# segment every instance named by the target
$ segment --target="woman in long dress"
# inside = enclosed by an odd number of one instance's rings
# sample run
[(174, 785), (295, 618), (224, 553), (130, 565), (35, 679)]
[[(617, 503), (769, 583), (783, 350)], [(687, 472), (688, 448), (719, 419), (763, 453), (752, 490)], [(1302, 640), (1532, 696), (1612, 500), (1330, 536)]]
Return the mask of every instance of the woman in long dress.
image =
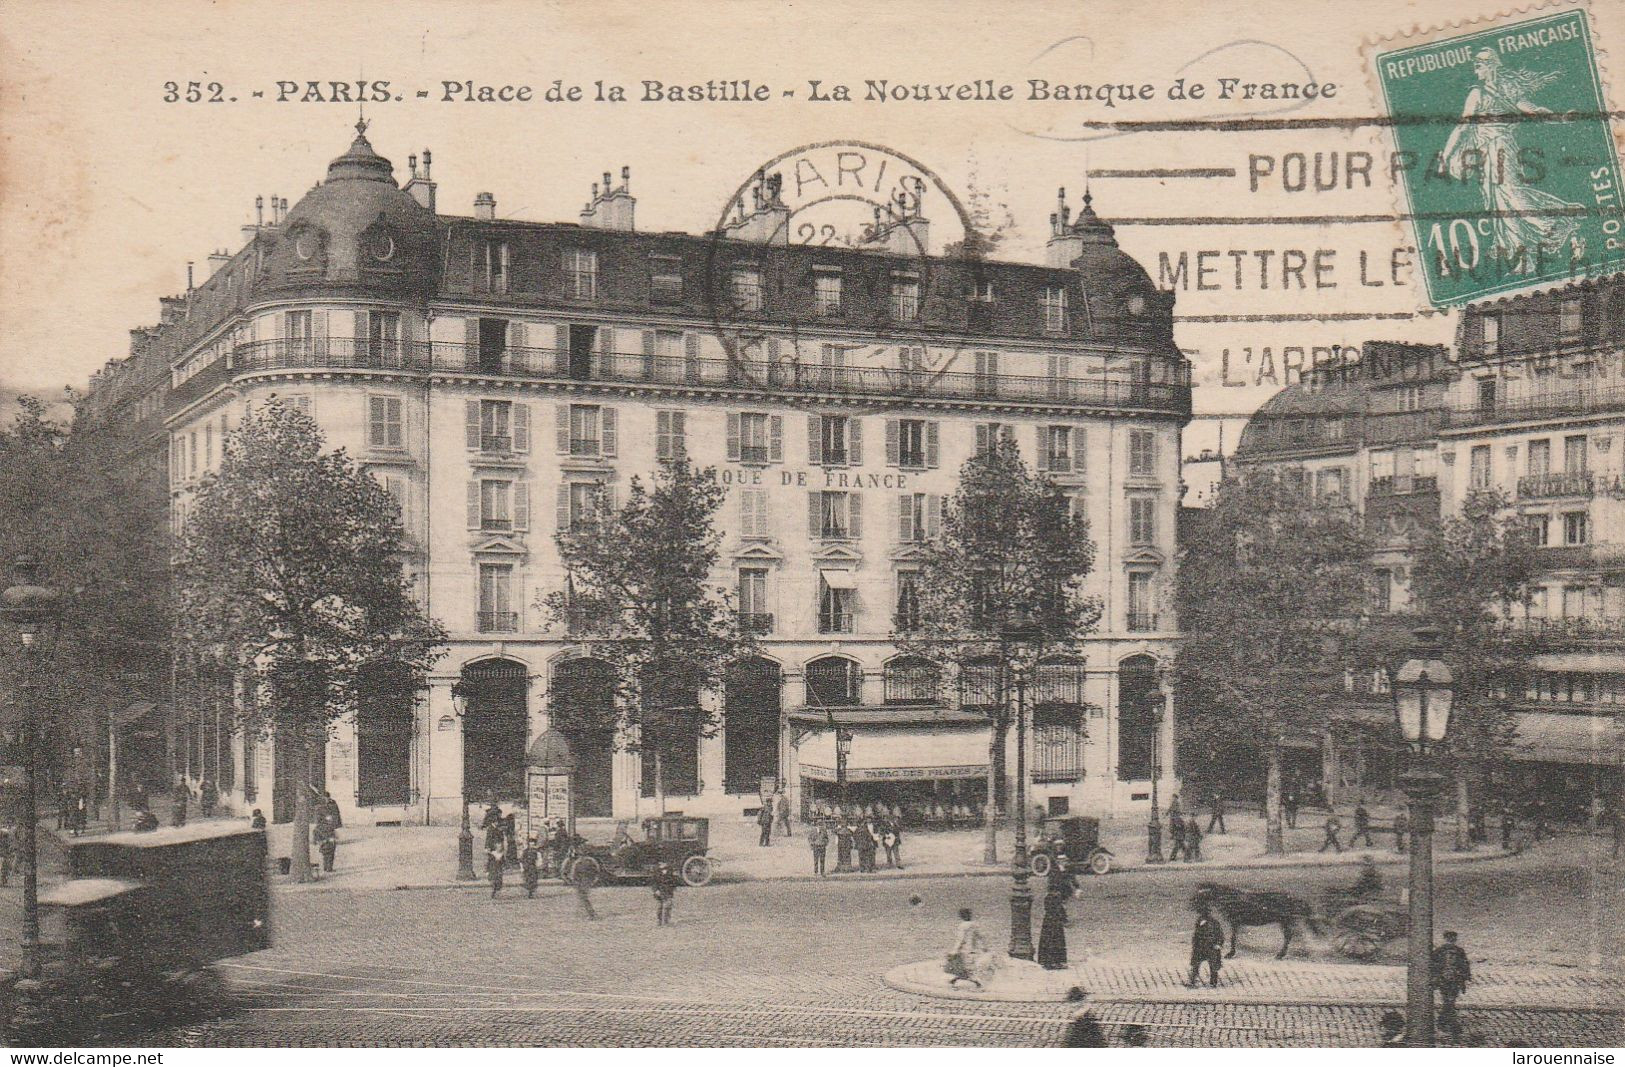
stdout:
[(1065, 927), (1067, 919), (1066, 902), (1072, 896), (1076, 882), (1068, 867), (1065, 855), (1057, 851), (1054, 865), (1046, 880), (1043, 917), (1036, 961), (1045, 969), (1056, 970), (1065, 969), (1068, 963)]
[[(1442, 151), (1445, 172), (1465, 179), (1469, 171), (1476, 169), (1486, 211), (1494, 234), (1494, 249), (1504, 268), (1516, 273), (1534, 273), (1541, 258), (1562, 253), (1575, 260), (1584, 257), (1584, 241), (1577, 236), (1582, 207), (1524, 182), (1517, 135), (1519, 117), (1549, 115), (1550, 110), (1531, 103), (1530, 95), (1561, 77), (1558, 72), (1539, 73), (1525, 69), (1507, 70), (1497, 52), (1486, 48), (1475, 55), (1474, 69), (1480, 83), (1467, 93), (1462, 122), (1453, 129)], [(1487, 121), (1488, 117), (1503, 117), (1506, 121)]]
[(948, 955), (945, 970), (951, 975), (950, 986), (957, 986), (960, 981), (968, 981), (979, 989), (984, 988), (995, 970), (996, 961), (981, 927), (973, 920), (971, 908), (960, 908), (959, 915), (961, 920), (956, 943)]

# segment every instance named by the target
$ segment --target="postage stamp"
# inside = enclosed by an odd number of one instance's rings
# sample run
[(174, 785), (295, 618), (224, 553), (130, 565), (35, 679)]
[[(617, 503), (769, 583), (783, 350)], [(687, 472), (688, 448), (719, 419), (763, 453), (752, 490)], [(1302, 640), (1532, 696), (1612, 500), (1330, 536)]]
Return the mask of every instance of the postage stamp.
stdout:
[(1603, 273), (1625, 260), (1620, 167), (1610, 127), (1610, 112), (1586, 9), (1573, 6), (1422, 33), (1396, 49), (1391, 40), (1366, 49), (1396, 152), (1395, 170), (1404, 193), (1429, 302), (1436, 307), (1457, 306), (1477, 299)]

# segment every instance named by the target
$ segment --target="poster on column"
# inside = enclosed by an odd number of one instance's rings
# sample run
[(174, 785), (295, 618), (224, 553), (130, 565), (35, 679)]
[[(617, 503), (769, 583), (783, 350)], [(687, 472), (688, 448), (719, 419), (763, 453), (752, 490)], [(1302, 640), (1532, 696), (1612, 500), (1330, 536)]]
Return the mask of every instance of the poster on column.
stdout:
[(528, 776), (526, 834), (535, 834), (540, 838), (545, 836), (547, 823), (554, 819), (564, 819), (570, 832), (574, 833), (574, 822), (571, 807), (570, 774), (550, 774), (532, 770)]

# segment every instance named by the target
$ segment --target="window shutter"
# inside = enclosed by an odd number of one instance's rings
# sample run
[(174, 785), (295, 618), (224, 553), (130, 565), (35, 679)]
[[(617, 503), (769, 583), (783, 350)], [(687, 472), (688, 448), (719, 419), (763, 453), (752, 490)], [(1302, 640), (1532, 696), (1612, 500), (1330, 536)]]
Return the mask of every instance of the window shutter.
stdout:
[(369, 336), (369, 314), (365, 311), (355, 311), (353, 317), (353, 343), (352, 356), (359, 358), (366, 349)]
[(605, 326), (599, 326), (597, 330), (599, 357), (593, 371), (595, 377), (601, 377), (604, 373), (603, 369), (607, 364), (611, 363), (614, 352), (614, 332), (612, 328)]
[(900, 466), (899, 424), (897, 420), (888, 418), (885, 423), (886, 445), (886, 462), (888, 466)]
[(1148, 435), (1150, 443), (1150, 447), (1151, 475), (1156, 476), (1160, 469), (1159, 459), (1160, 457), (1160, 441), (1157, 435), (1153, 432)]
[(1040, 424), (1036, 428), (1036, 469), (1041, 472), (1049, 469), (1048, 442), (1049, 427)]
[(557, 489), (556, 504), (555, 529), (557, 533), (566, 533), (569, 529), (570, 485), (566, 482), (561, 482)]
[(465, 365), (471, 367), (477, 365), (480, 339), (479, 319), (474, 317), (465, 318)]
[(912, 499), (912, 494), (901, 494), (896, 498), (898, 522), (898, 540), (903, 543), (913, 542), (914, 538)]
[(977, 424), (976, 429), (976, 450), (979, 456), (990, 452), (990, 439), (989, 431), (990, 427), (986, 424)]
[(1075, 426), (1072, 430), (1072, 469), (1074, 473), (1084, 473), (1086, 469), (1087, 428), (1083, 426)]
[(313, 337), (316, 351), (325, 356), (328, 352), (329, 312), (322, 310), (313, 312)]
[(771, 415), (769, 423), (769, 460), (773, 462), (779, 462), (783, 460), (783, 418), (778, 415)]
[(646, 359), (651, 359), (655, 355), (656, 347), (656, 335), (654, 330), (644, 330), (641, 335), (642, 339), (642, 352)]
[(685, 358), (686, 362), (685, 375), (689, 381), (698, 381), (700, 376), (700, 337), (694, 333), (686, 333), (685, 338)]
[(511, 356), (517, 357), (526, 346), (525, 323), (517, 321), (509, 321), (507, 335), (507, 347)]
[(853, 539), (859, 539), (862, 534), (862, 509), (863, 495), (854, 492), (848, 494), (849, 514), (849, 536)]
[(570, 343), (570, 330), (568, 325), (559, 324), (555, 326), (555, 367), (561, 373), (569, 368)]
[(671, 415), (671, 422), (672, 450), (674, 458), (686, 455), (686, 413), (682, 411), (673, 411)]
[(750, 537), (757, 536), (757, 532), (754, 526), (754, 511), (752, 505), (751, 495), (745, 490), (741, 490), (739, 496), (739, 525), (741, 537)]
[(566, 404), (557, 404), (555, 408), (556, 418), (556, 451), (563, 456), (569, 454), (571, 445), (570, 440), (570, 407)]
[(481, 484), (477, 479), (468, 483), (467, 490), (467, 527), (471, 530), (478, 530), (481, 526)]
[(275, 336), (278, 341), (282, 341), (286, 339), (288, 332), (287, 326), (289, 313), (285, 312), (272, 316), (275, 327)]
[(613, 457), (617, 454), (617, 416), (616, 409), (608, 406), (600, 408), (602, 422), (601, 437), (602, 456)]
[(530, 404), (522, 402), (517, 402), (513, 404), (513, 424), (512, 429), (514, 451), (521, 453), (529, 452), (531, 445), (531, 429)]
[(465, 417), (466, 447), (471, 450), (478, 450), (481, 445), (481, 431), (480, 402), (476, 400), (467, 400), (465, 406)]
[(822, 492), (814, 490), (808, 493), (808, 530), (810, 539), (819, 540), (822, 536)]
[(925, 537), (931, 539), (939, 536), (941, 528), (943, 498), (942, 494), (929, 494), (927, 500), (926, 519), (927, 523)]
[(780, 359), (781, 351), (780, 339), (776, 337), (770, 337), (767, 342), (767, 356), (768, 362), (772, 365), (776, 365)]
[(726, 443), (726, 458), (731, 461), (738, 461), (740, 457), (740, 414), (731, 412), (727, 416)]
[(671, 458), (671, 436), (670, 429), (672, 413), (667, 411), (658, 411), (656, 414), (657, 418), (656, 435), (656, 460), (667, 460)]
[(529, 482), (519, 481), (513, 484), (513, 527), (516, 532), (522, 532), (529, 529), (530, 511)]
[(817, 415), (808, 415), (808, 463), (813, 464), (823, 464), (822, 443), (822, 417)]
[(926, 465), (930, 468), (935, 468), (939, 466), (940, 457), (939, 440), (939, 424), (935, 421), (929, 421), (925, 423), (926, 445)]
[(861, 419), (855, 416), (849, 416), (847, 420), (848, 450), (848, 463), (853, 466), (861, 466), (863, 461), (862, 452)]

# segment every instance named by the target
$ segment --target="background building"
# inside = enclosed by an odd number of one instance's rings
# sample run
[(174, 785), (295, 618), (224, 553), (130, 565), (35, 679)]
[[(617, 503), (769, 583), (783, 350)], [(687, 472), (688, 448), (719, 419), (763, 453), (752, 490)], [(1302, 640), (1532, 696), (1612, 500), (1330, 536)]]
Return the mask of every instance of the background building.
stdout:
[[(421, 595), (453, 637), (424, 697), (409, 707), (364, 707), (337, 728), (316, 771), (350, 818), (376, 822), (454, 819), (462, 796), (518, 798), (527, 746), (546, 729), (554, 703), (609, 700), (605, 671), (538, 607), (541, 596), (568, 587), (553, 541), (599, 490), (611, 493), (676, 450), (718, 470), (730, 493), (723, 515), (725, 581), (762, 639), (763, 658), (740, 668), (721, 693), (722, 733), (677, 741), (662, 755), (668, 807), (718, 815), (754, 808), (764, 779), (783, 781), (796, 799), (828, 787), (834, 772), (834, 725), (853, 732), (848, 778), (854, 795), (903, 800), (984, 796), (988, 732), (978, 693), (937, 694), (891, 643), (894, 615), (910, 611), (911, 560), (936, 527), (960, 463), (999, 434), (1013, 434), (1028, 461), (1060, 481), (1090, 518), (1099, 552), (1088, 590), (1106, 602), (1105, 620), (1079, 659), (1042, 668), (1031, 763), (1037, 799), (1059, 810), (1126, 810), (1148, 803), (1154, 736), (1164, 774), (1174, 773), (1171, 734), (1152, 725), (1169, 701), (1162, 675), (1178, 629), (1170, 611), (1181, 432), (1190, 415), (1189, 367), (1172, 342), (1172, 294), (1159, 292), (1091, 208), (1057, 208), (1046, 266), (927, 254), (928, 224), (919, 198), (890, 211), (861, 248), (790, 245), (775, 175), (759, 176), (750, 210), (713, 235), (637, 231), (628, 171), (605, 176), (575, 224), (502, 220), (491, 194), (479, 194), (468, 217), (438, 212), (427, 149), (400, 186), (363, 129), (321, 182), (290, 208), (277, 199), (238, 252), (213, 256), (207, 279), (164, 305), (164, 322), (141, 336), (167, 361), (167, 472), (178, 531), (193, 493), (247, 407), (276, 395), (311, 414), (333, 445), (358, 456), (400, 502)], [(182, 667), (176, 763), (193, 778), (212, 775), (232, 802), (291, 813), (289, 747), (232, 732), (233, 681)], [(601, 736), (572, 736), (582, 814), (633, 815), (652, 790), (652, 765)], [(452, 685), (476, 679), (480, 696), (459, 709)]]

